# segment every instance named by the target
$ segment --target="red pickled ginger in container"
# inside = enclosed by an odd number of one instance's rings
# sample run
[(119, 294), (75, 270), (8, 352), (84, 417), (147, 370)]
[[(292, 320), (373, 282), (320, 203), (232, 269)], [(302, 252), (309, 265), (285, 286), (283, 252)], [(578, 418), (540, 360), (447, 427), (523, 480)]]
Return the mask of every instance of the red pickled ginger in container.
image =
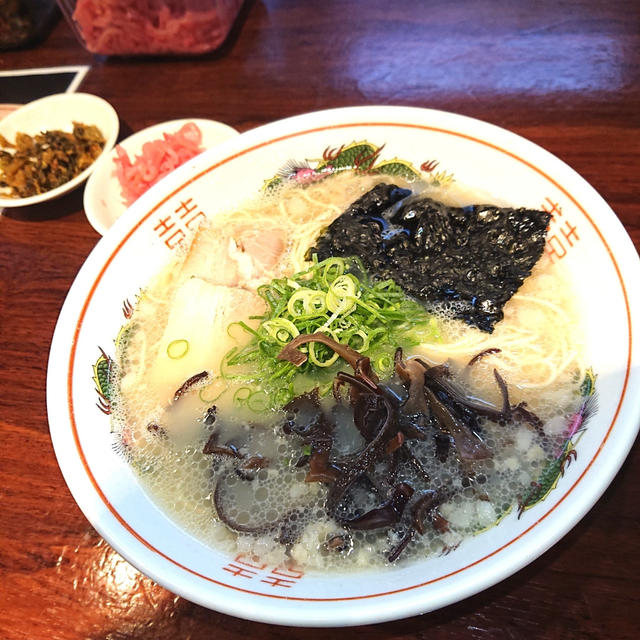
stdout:
[(218, 47), (227, 36), (241, 6), (243, 0), (135, 0), (57, 0), (86, 49), (93, 53), (107, 55), (195, 54), (205, 53)]

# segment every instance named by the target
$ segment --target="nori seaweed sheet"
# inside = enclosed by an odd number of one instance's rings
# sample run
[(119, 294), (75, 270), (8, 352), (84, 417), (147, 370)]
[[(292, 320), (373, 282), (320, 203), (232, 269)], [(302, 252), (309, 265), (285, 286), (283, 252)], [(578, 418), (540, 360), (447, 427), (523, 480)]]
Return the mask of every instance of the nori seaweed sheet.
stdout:
[(490, 334), (503, 316), (503, 306), (520, 287), (543, 252), (550, 215), (546, 212), (524, 208), (503, 208), (490, 205), (475, 205), (464, 207), (452, 207), (423, 196), (412, 196), (399, 202), (388, 194), (403, 197), (408, 192), (395, 186), (382, 183), (356, 201), (328, 227), (307, 254), (317, 253), (319, 260), (332, 256), (358, 256), (371, 275), (380, 279), (393, 279), (410, 295), (431, 304), (446, 303), (456, 317)]

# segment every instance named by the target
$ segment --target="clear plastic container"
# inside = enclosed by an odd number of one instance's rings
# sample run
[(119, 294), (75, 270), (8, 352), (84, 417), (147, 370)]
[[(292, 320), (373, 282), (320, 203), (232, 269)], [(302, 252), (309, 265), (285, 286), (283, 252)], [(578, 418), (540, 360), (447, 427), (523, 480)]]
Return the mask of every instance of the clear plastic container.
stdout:
[(202, 54), (213, 50), (220, 46), (227, 36), (244, 0), (57, 0), (58, 4), (84, 47), (92, 53), (104, 55), (121, 55)]

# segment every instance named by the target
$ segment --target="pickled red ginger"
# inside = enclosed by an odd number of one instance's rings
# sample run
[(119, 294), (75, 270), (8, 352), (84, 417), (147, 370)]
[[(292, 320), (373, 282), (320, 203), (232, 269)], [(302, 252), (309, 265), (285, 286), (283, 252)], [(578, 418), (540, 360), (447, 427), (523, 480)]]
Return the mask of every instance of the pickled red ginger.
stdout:
[(169, 173), (205, 149), (201, 146), (202, 134), (198, 126), (192, 122), (184, 124), (176, 133), (163, 133), (162, 138), (147, 142), (143, 145), (141, 153), (131, 160), (126, 150), (120, 145), (116, 146), (115, 173), (120, 183), (123, 200), (128, 207), (152, 186)]

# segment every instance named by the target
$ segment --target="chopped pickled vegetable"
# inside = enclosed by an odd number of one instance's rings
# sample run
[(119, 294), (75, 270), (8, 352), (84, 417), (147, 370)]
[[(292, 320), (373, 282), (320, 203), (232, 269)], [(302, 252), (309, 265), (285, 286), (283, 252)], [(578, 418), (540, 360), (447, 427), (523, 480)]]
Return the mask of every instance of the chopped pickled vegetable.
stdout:
[(104, 136), (96, 126), (74, 122), (72, 133), (56, 130), (45, 131), (33, 136), (18, 131), (14, 144), (0, 136), (0, 187), (5, 189), (5, 196), (16, 198), (25, 198), (45, 193), (68, 182), (80, 174), (93, 163), (103, 150), (105, 143)]

